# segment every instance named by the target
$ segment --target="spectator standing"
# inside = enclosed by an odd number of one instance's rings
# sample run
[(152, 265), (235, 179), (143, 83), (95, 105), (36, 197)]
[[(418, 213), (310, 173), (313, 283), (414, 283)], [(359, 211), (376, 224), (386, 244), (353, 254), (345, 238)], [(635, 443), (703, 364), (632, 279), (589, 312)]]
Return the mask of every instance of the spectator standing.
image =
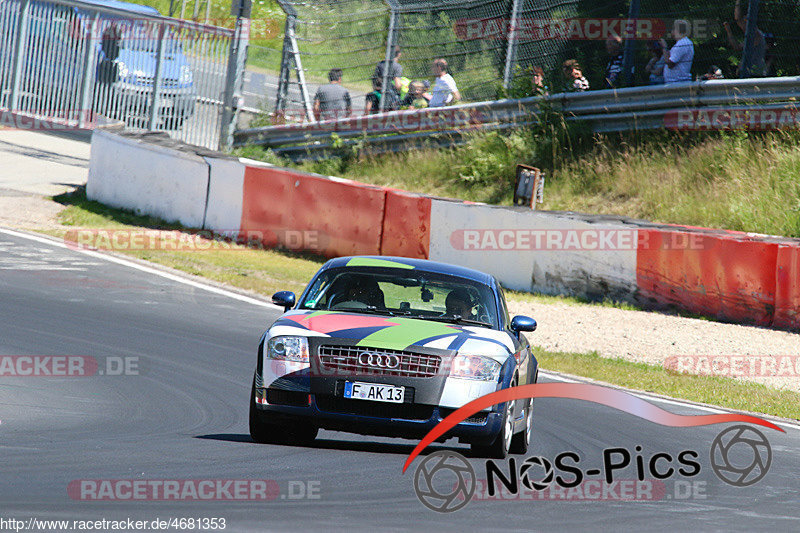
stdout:
[[(751, 63), (747, 69), (749, 77), (760, 77), (765, 75), (766, 71), (767, 41), (764, 33), (756, 27), (751, 58)], [(734, 8), (734, 18), (736, 23), (743, 32), (746, 32), (747, 20), (747, 16), (743, 16), (741, 4), (740, 0), (737, 0)], [(726, 31), (729, 45), (737, 51), (742, 51), (744, 48), (744, 43), (736, 39), (733, 34), (730, 23), (726, 21), (723, 24)], [(737, 74), (741, 75), (743, 62), (739, 68)]]
[(666, 60), (661, 42), (655, 41), (648, 43), (648, 48), (651, 54), (651, 57), (644, 70), (649, 74), (649, 84), (653, 85), (664, 84), (664, 69), (666, 64)]
[(604, 84), (606, 88), (619, 88), (620, 76), (623, 67), (622, 40), (618, 35), (613, 35), (606, 40), (606, 49), (609, 56), (609, 61), (606, 67)]
[(346, 117), (350, 116), (352, 111), (352, 107), (350, 95), (348, 90), (341, 86), (342, 73), (342, 69), (331, 69), (328, 75), (329, 83), (319, 87), (314, 97), (313, 108), (314, 114), (317, 120), (322, 120)]
[(454, 79), (448, 72), (448, 65), (446, 60), (441, 58), (433, 60), (432, 71), (436, 79), (429, 100), (429, 107), (441, 107), (460, 100), (461, 96), (458, 90)]
[(673, 36), (676, 42), (671, 49), (667, 50), (666, 40), (660, 39), (661, 44), (665, 51), (664, 56), (666, 64), (664, 70), (664, 79), (665, 83), (674, 83), (678, 82), (691, 81), (691, 70), (694, 54), (694, 46), (692, 42), (688, 37), (689, 25), (687, 21), (679, 19), (674, 21), (673, 32)]
[[(404, 82), (403, 73), (403, 68), (398, 61), (401, 56), (401, 50), (399, 46), (392, 47), (392, 58), (388, 66), (388, 75), (390, 92), (386, 95), (387, 99), (386, 110), (397, 109), (400, 99), (400, 94), (403, 89)], [(376, 64), (373, 74), (373, 78), (378, 78), (382, 83), (386, 74), (387, 64), (385, 59)]]
[(565, 92), (579, 92), (589, 90), (589, 83), (583, 75), (581, 67), (577, 60), (571, 59), (565, 61), (562, 66), (562, 71), (566, 81), (564, 89)]

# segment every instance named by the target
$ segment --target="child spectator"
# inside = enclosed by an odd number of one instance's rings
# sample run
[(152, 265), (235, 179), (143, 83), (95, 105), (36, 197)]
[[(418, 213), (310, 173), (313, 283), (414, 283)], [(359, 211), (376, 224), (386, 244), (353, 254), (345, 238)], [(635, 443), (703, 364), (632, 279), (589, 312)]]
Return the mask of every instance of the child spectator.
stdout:
[(676, 41), (675, 45), (667, 51), (666, 42), (662, 39), (660, 40), (661, 44), (665, 51), (664, 56), (666, 63), (664, 71), (664, 77), (665, 83), (670, 83), (691, 81), (691, 69), (694, 53), (694, 46), (692, 42), (688, 37), (689, 27), (689, 22), (679, 19), (674, 21), (673, 32), (673, 36)]
[(660, 42), (657, 41), (653, 41), (648, 44), (648, 48), (651, 54), (651, 57), (644, 70), (649, 74), (649, 84), (651, 85), (664, 84), (664, 69), (666, 64), (666, 60), (664, 56), (664, 51)]
[(565, 61), (562, 66), (562, 71), (566, 81), (564, 89), (565, 92), (577, 92), (589, 90), (589, 83), (583, 75), (582, 70), (577, 60), (571, 59)]
[(382, 79), (378, 77), (373, 77), (372, 84), (373, 91), (367, 94), (364, 113), (367, 115), (381, 112), (380, 111), (380, 103), (382, 96)]
[(414, 81), (409, 84), (408, 94), (401, 103), (401, 108), (408, 109), (412, 108), (417, 109), (428, 108), (428, 101), (425, 97), (425, 86), (423, 82), (419, 81)]
[(698, 78), (698, 81), (704, 81), (718, 79), (724, 79), (724, 77), (721, 69), (715, 65), (711, 65), (706, 73), (702, 75)]
[(532, 76), (531, 80), (532, 84), (532, 91), (531, 96), (545, 96), (549, 94), (549, 89), (544, 83), (544, 72), (541, 66), (533, 66), (531, 69)]
[(617, 35), (613, 35), (606, 40), (606, 49), (609, 56), (609, 61), (606, 68), (605, 75), (605, 88), (616, 88), (619, 86), (620, 76), (623, 66), (622, 39)]

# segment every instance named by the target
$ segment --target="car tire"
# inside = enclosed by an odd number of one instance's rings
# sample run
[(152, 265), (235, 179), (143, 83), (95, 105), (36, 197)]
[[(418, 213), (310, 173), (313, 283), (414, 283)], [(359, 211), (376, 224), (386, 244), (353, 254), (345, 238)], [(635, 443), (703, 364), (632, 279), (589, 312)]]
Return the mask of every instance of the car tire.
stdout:
[(301, 422), (293, 423), (281, 420), (276, 420), (267, 412), (260, 411), (256, 406), (255, 399), (255, 382), (251, 389), (249, 419), (249, 430), (251, 438), (257, 443), (266, 444), (306, 445), (314, 441), (318, 433), (318, 428), (312, 425)]
[(498, 459), (505, 459), (509, 454), (513, 438), (514, 420), (513, 413), (515, 402), (509, 401), (505, 405), (501, 431), (498, 434), (493, 442), (488, 445), (479, 445), (473, 444), (471, 447), (473, 454), (478, 457)]
[(533, 401), (532, 399), (528, 401), (524, 411), (525, 415), (525, 428), (520, 432), (513, 436), (509, 450), (511, 454), (523, 454), (527, 453), (532, 432), (533, 410)]

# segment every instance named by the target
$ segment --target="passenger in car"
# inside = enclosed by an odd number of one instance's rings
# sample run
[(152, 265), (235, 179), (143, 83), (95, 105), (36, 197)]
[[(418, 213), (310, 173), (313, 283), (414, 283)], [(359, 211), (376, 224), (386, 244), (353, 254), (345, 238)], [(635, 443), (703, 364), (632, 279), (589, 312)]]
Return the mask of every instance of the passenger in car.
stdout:
[(472, 311), (475, 305), (466, 289), (458, 288), (449, 292), (445, 300), (446, 314), (456, 316), (460, 316), (463, 318), (473, 318), (473, 314)]

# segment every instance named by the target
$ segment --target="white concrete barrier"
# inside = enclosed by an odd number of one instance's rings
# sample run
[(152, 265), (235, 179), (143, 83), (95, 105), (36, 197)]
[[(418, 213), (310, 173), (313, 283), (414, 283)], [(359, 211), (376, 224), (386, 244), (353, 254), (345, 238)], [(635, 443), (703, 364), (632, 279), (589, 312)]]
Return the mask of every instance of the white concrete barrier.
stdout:
[(523, 209), (433, 200), (431, 210), (430, 259), (453, 263), (477, 269), (494, 275), (508, 288), (523, 291), (533, 291), (549, 294), (568, 294), (593, 299), (611, 298), (630, 300), (636, 289), (636, 266), (638, 231), (636, 227), (618, 222), (597, 222), (584, 220), (567, 214), (542, 213)]
[(154, 216), (170, 222), (179, 222), (187, 227), (200, 228), (203, 224), (209, 180), (209, 166), (203, 158), (191, 153), (98, 129), (93, 132), (87, 190), (87, 197), (108, 205)]
[(210, 180), (204, 228), (209, 229), (218, 233), (232, 236), (238, 233), (241, 226), (245, 164), (237, 159), (229, 159), (206, 157), (204, 158), (210, 169)]

